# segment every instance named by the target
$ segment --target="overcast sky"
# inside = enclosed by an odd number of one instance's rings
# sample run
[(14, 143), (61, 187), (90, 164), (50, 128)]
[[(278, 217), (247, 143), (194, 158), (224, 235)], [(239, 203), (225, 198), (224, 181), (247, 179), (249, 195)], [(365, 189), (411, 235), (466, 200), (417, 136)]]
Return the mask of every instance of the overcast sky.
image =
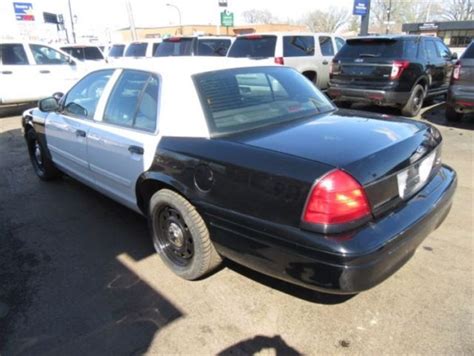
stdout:
[[(183, 24), (216, 24), (219, 18), (218, 0), (130, 0), (135, 18), (136, 26), (140, 27), (151, 26), (162, 26), (178, 24), (178, 15), (176, 10), (165, 5), (170, 3), (179, 7), (181, 11)], [(77, 18), (77, 27), (79, 32), (89, 32), (90, 30), (103, 31), (107, 28), (112, 29), (129, 26), (125, 6), (125, 0), (71, 0), (73, 11)], [(228, 9), (235, 13), (235, 25), (243, 24), (242, 12), (249, 9), (269, 9), (272, 13), (283, 21), (301, 18), (305, 13), (318, 8), (326, 8), (330, 5), (337, 6), (343, 6), (351, 9), (353, 0), (292, 0), (288, 1), (268, 0), (228, 0)], [(67, 21), (69, 20), (67, 0), (17, 0), (23, 2), (32, 2), (38, 20), (42, 22), (42, 12), (64, 13)], [(0, 0), (0, 34), (7, 32), (17, 25), (15, 19), (11, 0)]]

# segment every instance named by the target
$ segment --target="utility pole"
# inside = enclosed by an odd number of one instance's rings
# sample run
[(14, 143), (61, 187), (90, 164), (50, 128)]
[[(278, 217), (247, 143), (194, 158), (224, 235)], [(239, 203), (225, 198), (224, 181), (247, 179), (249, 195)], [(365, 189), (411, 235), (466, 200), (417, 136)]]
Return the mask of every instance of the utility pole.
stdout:
[(365, 15), (361, 16), (361, 26), (360, 35), (363, 36), (367, 36), (369, 31), (370, 10), (371, 4), (371, 0), (367, 0), (367, 12)]
[(74, 25), (74, 19), (71, 4), (71, 0), (68, 0), (69, 11), (71, 24), (71, 28), (73, 43), (76, 43), (76, 35)]
[(129, 0), (126, 0), (126, 7), (129, 20), (130, 28), (132, 39), (132, 41), (137, 41), (138, 39), (136, 31), (134, 19), (132, 10), (131, 5)]

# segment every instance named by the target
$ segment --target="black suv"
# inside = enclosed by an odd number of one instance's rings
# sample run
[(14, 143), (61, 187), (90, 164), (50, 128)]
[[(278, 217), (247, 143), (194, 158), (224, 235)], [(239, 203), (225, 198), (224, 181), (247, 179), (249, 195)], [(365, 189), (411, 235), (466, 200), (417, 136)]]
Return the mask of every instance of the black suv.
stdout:
[(457, 55), (453, 54), (440, 38), (421, 36), (410, 36), (388, 36), (364, 37), (349, 39), (334, 58), (332, 62), (328, 94), (340, 106), (349, 107), (352, 102), (367, 102), (383, 106), (393, 106), (401, 108), (402, 114), (406, 116), (416, 116), (421, 109), (424, 99), (447, 93), (450, 79), (453, 68), (453, 60), (457, 59)]
[(474, 113), (474, 42), (472, 42), (462, 55), (460, 59), (456, 64), (454, 69), (448, 94), (446, 109), (446, 116), (449, 121), (458, 121), (462, 119), (465, 114)]

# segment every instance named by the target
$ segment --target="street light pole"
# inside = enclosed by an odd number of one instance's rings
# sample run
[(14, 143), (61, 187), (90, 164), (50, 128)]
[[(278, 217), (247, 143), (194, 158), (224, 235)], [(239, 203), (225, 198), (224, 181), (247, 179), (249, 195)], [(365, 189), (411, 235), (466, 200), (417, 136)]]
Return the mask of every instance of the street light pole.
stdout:
[(136, 41), (138, 40), (138, 36), (137, 36), (135, 24), (132, 10), (131, 5), (129, 0), (126, 0), (126, 6), (127, 12), (129, 19), (130, 28), (132, 39), (132, 41)]
[(76, 43), (76, 35), (74, 27), (74, 21), (72, 9), (71, 4), (71, 0), (68, 0), (68, 4), (70, 17), (71, 25), (71, 29), (73, 41), (73, 43)]
[(183, 30), (182, 21), (181, 12), (179, 8), (175, 5), (168, 3), (167, 2), (166, 6), (175, 8), (177, 10), (179, 18), (179, 22), (180, 34), (183, 35)]

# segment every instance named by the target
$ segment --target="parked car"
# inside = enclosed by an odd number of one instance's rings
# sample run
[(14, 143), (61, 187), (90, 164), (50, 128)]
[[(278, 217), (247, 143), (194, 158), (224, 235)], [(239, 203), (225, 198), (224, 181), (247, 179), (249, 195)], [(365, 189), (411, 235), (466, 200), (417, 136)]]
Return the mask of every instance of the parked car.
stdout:
[(73, 59), (66, 53), (41, 43), (16, 41), (8, 42), (0, 42), (0, 105), (26, 103), (36, 101), (46, 97), (57, 91), (65, 91), (80, 78), (84, 75), (85, 68), (80, 65), (77, 60)]
[(156, 57), (183, 56), (226, 56), (228, 50), (232, 42), (232, 37), (214, 36), (180, 36), (178, 37), (172, 37), (164, 39), (162, 45), (157, 50), (154, 55)]
[(97, 70), (83, 78), (59, 101), (53, 97), (39, 101), (39, 108), (25, 113), (23, 119), (24, 133), (33, 168), (40, 179), (49, 180), (64, 172), (111, 198), (148, 217), (154, 246), (165, 264), (178, 275), (189, 280), (200, 278), (218, 265), (223, 256), (256, 270), (296, 284), (331, 293), (356, 293), (376, 285), (392, 274), (409, 259), (428, 234), (441, 224), (449, 211), (456, 185), (456, 172), (441, 163), (441, 135), (435, 127), (418, 121), (367, 113), (341, 112), (301, 74), (289, 67), (260, 65), (255, 61), (214, 58), (162, 58), (132, 63), (126, 67)]
[(446, 118), (450, 121), (459, 121), (467, 114), (474, 112), (474, 41), (470, 45), (465, 51), (455, 66), (453, 72), (447, 98), (446, 109)]
[(124, 57), (132, 57), (137, 58), (148, 57), (152, 57), (162, 42), (161, 38), (155, 40), (139, 41), (130, 43), (125, 47)]
[(86, 45), (75, 44), (75, 45), (62, 46), (60, 49), (71, 56), (83, 62), (94, 62), (105, 63), (105, 57), (103, 53), (98, 46), (90, 45)]
[(301, 73), (317, 86), (322, 89), (328, 88), (329, 74), (329, 64), (337, 52), (344, 44), (345, 40), (341, 37), (326, 33), (300, 33), (290, 32), (288, 33), (268, 33), (244, 35), (238, 36), (229, 50), (228, 57), (249, 58), (261, 59), (278, 64), (283, 64), (294, 68)]
[(426, 98), (447, 94), (450, 78), (453, 68), (453, 60), (457, 58), (439, 38), (420, 36), (397, 36), (362, 37), (349, 39), (332, 61), (329, 96), (335, 100), (338, 105), (346, 107), (355, 102), (362, 102), (385, 106), (399, 107), (403, 115), (411, 117), (416, 116), (420, 111)]

